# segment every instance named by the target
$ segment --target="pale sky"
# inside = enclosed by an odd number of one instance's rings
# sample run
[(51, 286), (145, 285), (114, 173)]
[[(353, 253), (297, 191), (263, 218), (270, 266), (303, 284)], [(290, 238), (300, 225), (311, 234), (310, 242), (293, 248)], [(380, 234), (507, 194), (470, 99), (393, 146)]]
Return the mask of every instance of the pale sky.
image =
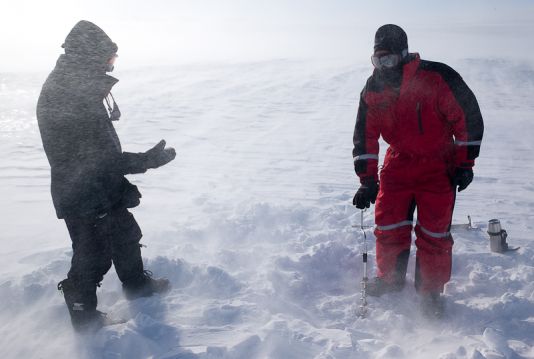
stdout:
[(534, 32), (534, 1), (524, 0), (497, 1), (493, 0), (462, 1), (456, 0), (435, 2), (430, 5), (430, 1), (288, 0), (114, 0), (101, 1), (61, 0), (54, 1), (0, 0), (0, 72), (46, 70), (53, 66), (57, 57), (63, 51), (60, 46), (73, 25), (82, 18), (91, 21), (102, 27), (119, 47), (119, 59), (117, 65), (124, 68), (202, 62), (239, 61), (257, 61), (285, 58), (327, 58), (360, 61), (367, 61), (372, 51), (373, 36), (376, 28), (385, 23), (394, 23), (403, 27), (408, 34), (411, 51), (418, 51), (433, 60), (469, 57), (505, 57), (509, 53), (524, 52), (527, 60), (534, 58), (531, 37)]

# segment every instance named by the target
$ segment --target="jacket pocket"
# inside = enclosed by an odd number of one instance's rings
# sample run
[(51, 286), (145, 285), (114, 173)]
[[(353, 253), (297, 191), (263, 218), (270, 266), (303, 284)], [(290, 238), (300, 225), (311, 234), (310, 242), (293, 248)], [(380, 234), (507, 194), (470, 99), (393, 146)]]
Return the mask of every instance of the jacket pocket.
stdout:
[(140, 199), (142, 196), (137, 187), (129, 182), (128, 180), (124, 178), (123, 183), (123, 187), (122, 196), (119, 202), (114, 208), (134, 208), (140, 204)]
[(419, 101), (416, 106), (416, 108), (418, 123), (419, 133), (422, 134), (424, 133), (422, 120), (421, 109), (421, 104)]

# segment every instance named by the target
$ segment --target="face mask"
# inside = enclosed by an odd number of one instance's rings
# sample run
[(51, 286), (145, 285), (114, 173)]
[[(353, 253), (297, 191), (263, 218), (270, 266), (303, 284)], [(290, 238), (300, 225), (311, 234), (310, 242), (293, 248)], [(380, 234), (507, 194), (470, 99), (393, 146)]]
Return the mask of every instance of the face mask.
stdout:
[(375, 69), (375, 73), (378, 79), (393, 88), (400, 88), (402, 81), (403, 72), (403, 68), (401, 64), (398, 64), (396, 67), (390, 68)]
[(105, 67), (106, 68), (106, 72), (112, 72), (114, 69), (114, 65), (109, 63), (107, 63)]

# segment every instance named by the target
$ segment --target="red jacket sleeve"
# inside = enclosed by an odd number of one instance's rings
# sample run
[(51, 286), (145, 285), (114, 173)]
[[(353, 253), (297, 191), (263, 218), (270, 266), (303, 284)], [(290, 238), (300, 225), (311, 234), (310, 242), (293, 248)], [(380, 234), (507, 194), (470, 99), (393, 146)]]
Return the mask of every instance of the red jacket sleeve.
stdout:
[(469, 168), (473, 167), (476, 159), (479, 155), (480, 147), (484, 130), (484, 126), (482, 117), (478, 103), (473, 93), (463, 80), (460, 75), (451, 68), (447, 67), (447, 70), (442, 73), (442, 81), (440, 85), (439, 101), (438, 103), (439, 109), (443, 114), (451, 126), (454, 138), (455, 160), (455, 167)]
[(368, 180), (378, 181), (378, 160), (380, 131), (378, 125), (378, 119), (369, 108), (364, 97), (365, 90), (361, 95), (353, 138), (354, 147), (352, 152), (353, 156), (355, 172), (359, 176), (361, 184)]

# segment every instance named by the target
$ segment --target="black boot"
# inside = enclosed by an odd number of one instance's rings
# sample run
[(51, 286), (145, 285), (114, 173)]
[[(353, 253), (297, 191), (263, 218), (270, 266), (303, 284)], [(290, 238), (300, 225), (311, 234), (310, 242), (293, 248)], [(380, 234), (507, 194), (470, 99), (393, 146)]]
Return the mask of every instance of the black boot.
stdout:
[(367, 283), (367, 295), (374, 297), (379, 297), (386, 293), (395, 292), (399, 292), (404, 288), (405, 282), (404, 280), (397, 280), (392, 283), (388, 283), (380, 277), (375, 277), (374, 281)]
[(162, 294), (168, 291), (171, 286), (169, 280), (165, 278), (152, 278), (152, 272), (145, 270), (141, 276), (137, 278), (130, 279), (124, 282), (122, 286), (123, 287), (123, 291), (127, 299), (130, 300), (136, 299), (142, 297), (149, 297), (155, 294)]
[(443, 298), (439, 292), (429, 293), (422, 295), (421, 305), (421, 309), (424, 316), (430, 319), (439, 319), (443, 318), (444, 314), (445, 307), (445, 303)]
[(66, 279), (58, 283), (58, 290), (63, 292), (64, 298), (70, 314), (72, 326), (76, 331), (81, 332), (96, 331), (105, 325), (106, 314), (96, 310), (97, 301), (96, 296), (96, 284), (81, 285), (70, 279)]

